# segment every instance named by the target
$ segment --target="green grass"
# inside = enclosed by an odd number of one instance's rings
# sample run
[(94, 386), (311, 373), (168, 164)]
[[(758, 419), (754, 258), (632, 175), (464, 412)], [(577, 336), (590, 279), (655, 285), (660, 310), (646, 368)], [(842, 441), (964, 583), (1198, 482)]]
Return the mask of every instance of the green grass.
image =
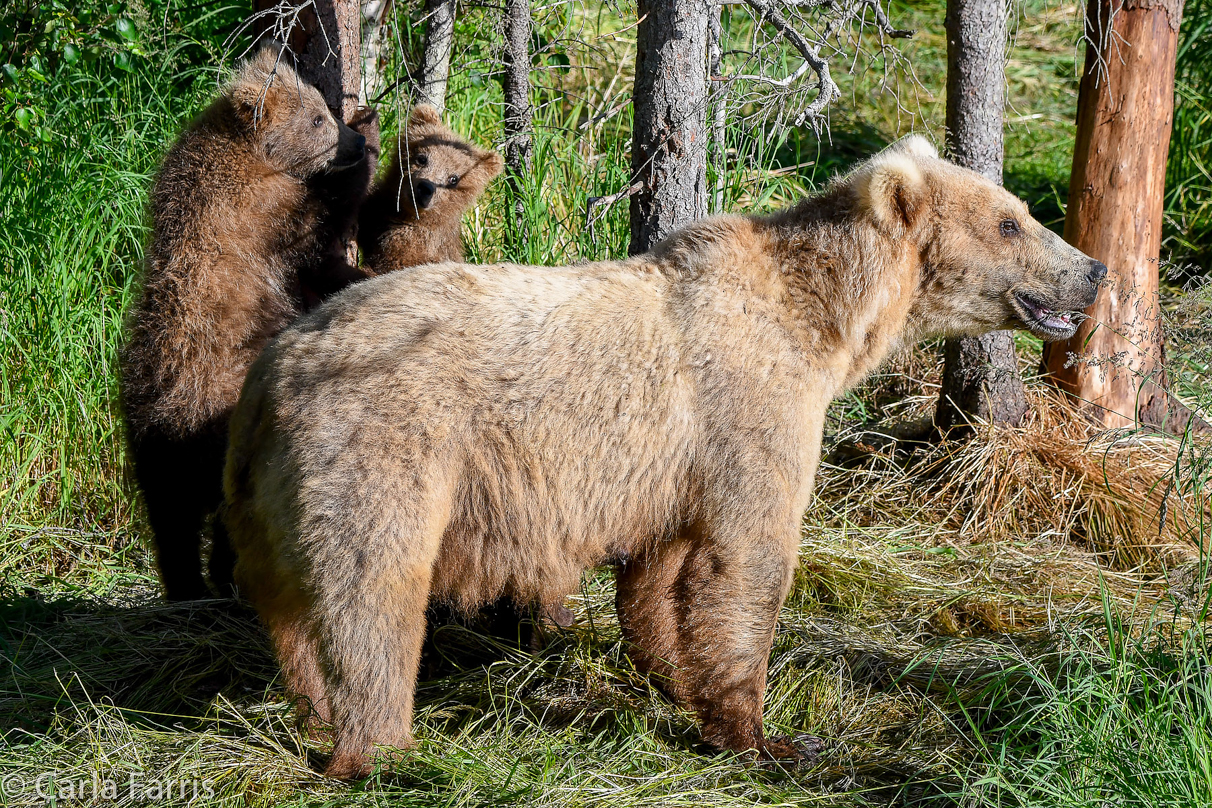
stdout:
[[(1056, 517), (1011, 496), (999, 528), (967, 519), (982, 485), (954, 494), (939, 477), (917, 476), (894, 451), (876, 452), (857, 465), (834, 453), (821, 471), (821, 496), (805, 521), (801, 571), (783, 614), (770, 664), (767, 722), (771, 732), (813, 731), (829, 743), (821, 761), (799, 772), (757, 767), (703, 748), (691, 719), (655, 692), (630, 664), (613, 615), (610, 574), (596, 570), (569, 604), (579, 621), (535, 653), (454, 627), (444, 633), (450, 665), (418, 690), (417, 752), (356, 788), (314, 774), (326, 746), (294, 728), (263, 636), (249, 616), (220, 603), (167, 606), (158, 601), (140, 510), (124, 472), (114, 360), (144, 242), (146, 193), (154, 167), (182, 124), (213, 92), (225, 41), (245, 12), (224, 2), (179, 6), (148, 0), (109, 8), (47, 6), (58, 23), (22, 29), (0, 10), (0, 31), (12, 38), (0, 133), (0, 749), (5, 805), (43, 805), (39, 782), (64, 804), (86, 804), (111, 779), (120, 791), (93, 804), (569, 806), (790, 805), (1194, 805), (1208, 802), (1212, 735), (1204, 577), (1197, 563), (1136, 569), (1082, 540), (1090, 516)], [(539, 29), (547, 69), (536, 72), (535, 170), (523, 183), (526, 239), (511, 241), (502, 222), (509, 191), (498, 182), (465, 223), (470, 259), (562, 263), (623, 255), (628, 239), (625, 201), (587, 226), (587, 200), (627, 187), (630, 115), (590, 120), (627, 99), (635, 33), (625, 14), (606, 6), (548, 9)], [(919, 33), (902, 45), (919, 83), (902, 76), (900, 101), (881, 91), (878, 65), (835, 71), (845, 95), (833, 112), (830, 138), (731, 128), (724, 208), (757, 211), (786, 203), (904, 132), (925, 130), (941, 143), (945, 47), (941, 1), (891, 4), (892, 20)], [(1029, 1), (1022, 8), (1010, 64), (1006, 180), (1050, 226), (1059, 227), (1067, 190), (1076, 100), (1078, 7)], [(1184, 44), (1167, 208), (1169, 257), (1185, 262), (1207, 253), (1206, 32)], [(491, 10), (476, 7), (461, 20), (449, 122), (482, 143), (499, 141), (499, 88), (491, 78)], [(856, 420), (912, 414), (930, 406), (938, 355), (923, 349), (896, 358), (885, 373), (834, 409), (830, 440), (835, 450), (857, 435)], [(1178, 297), (1170, 334), (1182, 393), (1210, 408), (1207, 349), (1212, 287)], [(1206, 503), (1212, 453), (1201, 443), (1175, 458), (1176, 498)], [(1040, 470), (992, 440), (973, 449), (993, 469)], [(939, 461), (952, 477), (987, 478), (962, 458)], [(396, 127), (404, 105), (390, 95), (383, 104), (385, 127)], [(162, 799), (146, 792), (164, 778), (188, 785)], [(591, 48), (563, 45), (565, 31), (590, 32)], [(403, 27), (405, 53), (417, 46), (417, 28)], [(1025, 340), (1023, 362), (1035, 361), (1039, 344)], [(86, 55), (73, 65), (64, 58), (69, 43)], [(1055, 501), (1080, 501), (1067, 489)]]

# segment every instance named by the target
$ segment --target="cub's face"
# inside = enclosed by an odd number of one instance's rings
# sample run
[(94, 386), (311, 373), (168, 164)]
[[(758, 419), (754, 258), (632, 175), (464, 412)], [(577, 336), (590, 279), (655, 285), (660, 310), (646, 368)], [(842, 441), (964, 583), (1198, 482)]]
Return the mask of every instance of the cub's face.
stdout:
[(912, 317), (922, 335), (952, 336), (977, 335), (1000, 329), (1024, 328), (1046, 340), (1066, 339), (1075, 333), (1083, 309), (1093, 304), (1107, 267), (1075, 249), (1035, 220), (1021, 200), (981, 175), (938, 158), (932, 146), (918, 136), (903, 139), (855, 171), (852, 176), (860, 200), (885, 236), (914, 243), (924, 265)]
[(491, 180), (501, 172), (504, 162), (497, 153), (479, 148), (463, 139), (442, 124), (435, 109), (420, 104), (413, 111), (404, 134), (397, 142), (391, 156), (392, 163), (384, 187), (399, 189), (398, 210), (404, 216), (416, 219), (457, 217), (472, 206)]
[(278, 49), (266, 47), (244, 66), (231, 92), (240, 114), (251, 126), (256, 141), (269, 161), (288, 173), (305, 179), (324, 172), (341, 171), (363, 163), (367, 153), (365, 138), (336, 118), (328, 108), (318, 89), (299, 78), (287, 62), (278, 59)]

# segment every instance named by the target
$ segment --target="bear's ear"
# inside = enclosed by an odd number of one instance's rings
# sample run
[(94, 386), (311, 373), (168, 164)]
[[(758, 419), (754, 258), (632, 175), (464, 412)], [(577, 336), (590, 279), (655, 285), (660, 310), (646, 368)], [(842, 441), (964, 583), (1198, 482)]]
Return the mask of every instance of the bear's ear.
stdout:
[(286, 60), (284, 51), (281, 46), (271, 42), (261, 47), (259, 51), (242, 64), (231, 87), (230, 94), (232, 100), (240, 112), (251, 117), (259, 116), (259, 110), (264, 110), (266, 98), (277, 78), (289, 80), (293, 75), (293, 70)]
[(441, 117), (437, 109), (428, 104), (419, 104), (414, 106), (409, 117), (407, 126), (409, 130), (420, 129), (427, 129), (442, 126)]
[(485, 180), (485, 184), (500, 174), (504, 167), (503, 159), (500, 154), (494, 151), (482, 150), (478, 152), (480, 168), (486, 173)]
[(921, 169), (914, 157), (898, 150), (886, 150), (855, 171), (853, 178), (856, 193), (861, 205), (869, 210), (878, 225), (892, 232), (899, 232), (914, 227), (919, 220), (927, 204), (928, 192)]
[(916, 134), (910, 134), (896, 141), (885, 149), (885, 153), (895, 152), (922, 159), (939, 159), (939, 153), (933, 144), (923, 136)]

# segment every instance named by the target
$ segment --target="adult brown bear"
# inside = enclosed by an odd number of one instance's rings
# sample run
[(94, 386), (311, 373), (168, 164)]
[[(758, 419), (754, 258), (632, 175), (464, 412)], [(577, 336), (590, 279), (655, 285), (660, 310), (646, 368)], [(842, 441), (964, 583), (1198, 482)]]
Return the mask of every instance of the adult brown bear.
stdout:
[(1072, 334), (1075, 312), (1089, 305), (1106, 270), (1034, 221), (1020, 200), (976, 174), (940, 160), (927, 142), (912, 137), (869, 160), (825, 191), (771, 217), (717, 217), (683, 228), (645, 256), (564, 269), (444, 264), (387, 276), (353, 287), (290, 328), (254, 363), (234, 415), (225, 484), (239, 585), (269, 628), (289, 686), (336, 726), (329, 774), (351, 778), (369, 771), (377, 745), (407, 748), (425, 607), (431, 596), (469, 609), (504, 594), (521, 602), (557, 603), (593, 564), (619, 561), (617, 612), (634, 659), (679, 702), (697, 711), (705, 740), (721, 748), (795, 760), (802, 750), (762, 733), (762, 700), (775, 622), (796, 565), (802, 515), (810, 500), (827, 405), (899, 346), (928, 337), (1024, 326), (1048, 340)]

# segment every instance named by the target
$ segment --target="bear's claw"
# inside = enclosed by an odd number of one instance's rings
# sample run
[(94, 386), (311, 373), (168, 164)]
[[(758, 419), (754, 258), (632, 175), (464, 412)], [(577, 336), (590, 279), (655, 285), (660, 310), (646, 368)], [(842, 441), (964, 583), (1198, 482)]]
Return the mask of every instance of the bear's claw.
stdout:
[(825, 743), (822, 739), (807, 733), (800, 733), (793, 736), (784, 735), (767, 739), (761, 753), (763, 759), (795, 768), (813, 763), (825, 749)]

